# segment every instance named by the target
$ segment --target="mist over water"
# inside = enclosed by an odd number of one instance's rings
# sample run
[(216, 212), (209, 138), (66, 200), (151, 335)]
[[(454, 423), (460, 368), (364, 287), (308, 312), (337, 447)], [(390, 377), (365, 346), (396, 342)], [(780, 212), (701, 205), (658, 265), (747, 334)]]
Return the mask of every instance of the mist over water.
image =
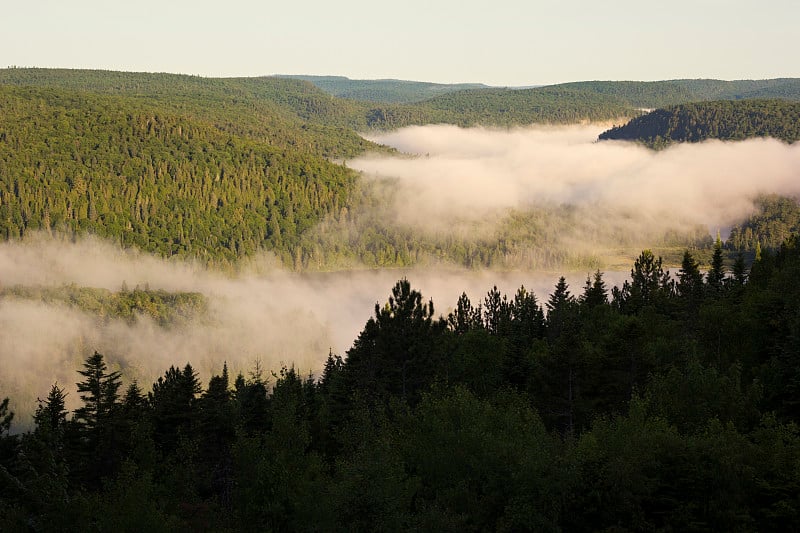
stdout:
[[(23, 425), (54, 381), (67, 390), (69, 409), (80, 402), (75, 387), (82, 362), (95, 350), (104, 354), (112, 368), (122, 370), (126, 384), (135, 378), (145, 390), (171, 365), (193, 364), (204, 382), (227, 361), (232, 374), (249, 372), (257, 362), (267, 372), (292, 364), (303, 373), (319, 373), (329, 350), (344, 355), (378, 304), (385, 303), (395, 282), (403, 277), (435, 304), (436, 314), (446, 315), (464, 291), (477, 305), (494, 285), (511, 297), (522, 284), (544, 302), (558, 279), (559, 272), (472, 271), (451, 267), (293, 274), (281, 270), (268, 254), (249, 261), (235, 274), (219, 272), (189, 262), (161, 259), (87, 237), (75, 242), (33, 234), (21, 242), (0, 243), (0, 283), (4, 286), (24, 285), (59, 286), (66, 284), (119, 291), (122, 286), (202, 293), (207, 298), (208, 313), (191, 322), (166, 328), (141, 315), (131, 324), (121, 319), (105, 319), (62, 304), (7, 298), (0, 300), (0, 399), (9, 395)], [(536, 128), (505, 131), (428, 126), (404, 129), (373, 138), (417, 157), (366, 157), (347, 163), (371, 176), (390, 178), (397, 189), (396, 203), (386, 207), (396, 222), (420, 228), (452, 228), (454, 218), (482, 224), (509, 209), (523, 209), (533, 206), (578, 206), (586, 225), (621, 227), (634, 234), (699, 222), (711, 228), (727, 226), (751, 213), (756, 193), (800, 194), (800, 147), (769, 140), (677, 146), (658, 153), (628, 143), (594, 141), (603, 128), (595, 126)], [(593, 245), (581, 230), (564, 235), (564, 242), (576, 247)], [(580, 295), (587, 271), (566, 274), (572, 292)], [(629, 271), (629, 266), (621, 272), (605, 272), (608, 286), (620, 284)]]
[[(292, 364), (305, 375), (311, 371), (318, 376), (329, 350), (344, 355), (378, 305), (384, 305), (396, 280), (406, 276), (414, 288), (433, 301), (437, 314), (447, 315), (463, 291), (477, 304), (494, 285), (510, 296), (523, 284), (544, 300), (557, 281), (557, 273), (471, 271), (451, 268), (418, 270), (412, 269), (359, 270), (349, 272), (293, 274), (281, 270), (267, 257), (253, 261), (249, 268), (233, 276), (186, 262), (160, 259), (87, 237), (74, 243), (38, 235), (21, 242), (0, 243), (0, 278), (4, 286), (25, 285), (59, 286), (70, 284), (118, 291), (123, 286), (203, 293), (208, 302), (208, 314), (188, 323), (165, 328), (143, 315), (130, 324), (122, 319), (106, 319), (63, 304), (8, 298), (0, 299), (0, 397), (10, 396), (22, 423), (35, 408), (37, 397), (44, 397), (54, 381), (68, 391), (68, 408), (76, 408), (79, 399), (75, 387), (83, 361), (96, 350), (104, 354), (112, 369), (121, 369), (126, 383), (136, 378), (145, 390), (170, 366), (191, 363), (204, 382), (227, 361), (232, 375), (241, 371), (247, 376), (257, 362), (266, 374)], [(588, 273), (575, 274), (568, 278), (578, 292)]]
[[(414, 214), (400, 220), (409, 225), (446, 227), (457, 218), (483, 219), (490, 213), (502, 210), (568, 206), (580, 209), (588, 227), (626, 228), (631, 234), (660, 232), (700, 225), (716, 230), (736, 223), (753, 212), (753, 200), (759, 193), (800, 194), (800, 143), (789, 145), (773, 139), (754, 139), (736, 142), (711, 141), (676, 145), (658, 152), (630, 142), (596, 140), (605, 126), (567, 126), (501, 130), (436, 125), (407, 128), (369, 138), (418, 157), (394, 158), (383, 156), (367, 156), (348, 163), (371, 177), (392, 178), (400, 190), (393, 211)], [(580, 240), (580, 231), (569, 235), (572, 244)]]

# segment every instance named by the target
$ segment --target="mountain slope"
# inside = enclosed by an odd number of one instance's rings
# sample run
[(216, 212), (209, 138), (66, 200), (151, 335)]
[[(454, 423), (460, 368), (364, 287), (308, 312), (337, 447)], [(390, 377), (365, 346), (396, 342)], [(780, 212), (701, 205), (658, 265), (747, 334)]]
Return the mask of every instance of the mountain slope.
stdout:
[(161, 255), (186, 255), (211, 261), (232, 260), (263, 248), (273, 250), (291, 264), (291, 253), (300, 235), (326, 214), (334, 213), (345, 204), (355, 181), (355, 173), (310, 153), (287, 148), (278, 149), (262, 142), (221, 132), (213, 125), (196, 118), (172, 114), (135, 98), (52, 89), (0, 87), (0, 237), (16, 239), (33, 230), (93, 233)]
[(341, 76), (287, 75), (283, 75), (279, 77), (298, 79), (308, 81), (326, 92), (335, 96), (348, 99), (384, 103), (410, 103), (422, 101), (446, 93), (469, 89), (485, 88), (489, 86), (477, 83), (448, 84), (390, 79), (367, 80), (353, 79)]
[(642, 142), (653, 147), (660, 147), (673, 142), (698, 142), (706, 139), (737, 140), (754, 137), (773, 137), (788, 142), (800, 140), (800, 102), (792, 102), (781, 100), (741, 100), (739, 101), (725, 101), (703, 102), (679, 105), (657, 110), (633, 119), (625, 125), (615, 127), (599, 135), (600, 140), (633, 140)]

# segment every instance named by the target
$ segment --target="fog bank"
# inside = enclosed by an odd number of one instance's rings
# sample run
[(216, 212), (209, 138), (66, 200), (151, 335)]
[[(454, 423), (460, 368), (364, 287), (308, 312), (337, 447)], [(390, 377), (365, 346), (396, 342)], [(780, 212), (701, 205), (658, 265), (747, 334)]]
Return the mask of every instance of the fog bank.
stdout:
[[(800, 143), (791, 146), (773, 139), (754, 139), (736, 142), (711, 141), (679, 144), (658, 152), (637, 144), (618, 141), (595, 142), (602, 126), (570, 126), (501, 130), (435, 125), (409, 128), (369, 137), (373, 141), (388, 145), (418, 157), (367, 156), (348, 163), (373, 178), (393, 178), (400, 191), (392, 208), (399, 222), (423, 228), (435, 227), (438, 231), (460, 219), (485, 220), (492, 213), (513, 209), (570, 206), (580, 209), (588, 227), (626, 228), (630, 233), (664, 231), (701, 225), (714, 230), (732, 225), (753, 212), (753, 198), (760, 193), (800, 194)], [(572, 242), (581, 235), (579, 230), (568, 235)]]
[[(11, 298), (0, 299), (0, 397), (10, 396), (22, 423), (35, 408), (37, 397), (45, 397), (54, 381), (68, 392), (68, 407), (75, 408), (79, 399), (75, 387), (83, 361), (96, 350), (104, 354), (111, 368), (122, 370), (126, 383), (136, 378), (145, 390), (171, 365), (193, 364), (205, 385), (212, 372), (219, 372), (225, 360), (234, 375), (240, 371), (247, 375), (258, 361), (264, 371), (278, 370), (282, 364), (295, 365), (303, 374), (319, 372), (330, 349), (343, 356), (374, 311), (375, 303), (385, 304), (396, 280), (406, 276), (425, 298), (434, 300), (437, 315), (448, 313), (464, 290), (476, 304), (494, 284), (511, 296), (522, 284), (544, 301), (557, 280), (557, 273), (477, 272), (454, 269), (429, 269), (365, 270), (339, 273), (295, 274), (276, 269), (269, 257), (253, 261), (248, 270), (233, 276), (181, 261), (165, 260), (114, 246), (91, 237), (72, 242), (36, 235), (21, 242), (0, 243), (0, 280), (4, 286), (23, 285), (60, 286), (66, 284), (120, 290), (124, 282), (129, 288), (146, 285), (155, 290), (201, 292), (208, 300), (208, 315), (186, 324), (165, 328), (141, 315), (132, 325), (121, 319), (105, 319), (62, 304)], [(578, 293), (588, 273), (576, 273), (569, 279)]]

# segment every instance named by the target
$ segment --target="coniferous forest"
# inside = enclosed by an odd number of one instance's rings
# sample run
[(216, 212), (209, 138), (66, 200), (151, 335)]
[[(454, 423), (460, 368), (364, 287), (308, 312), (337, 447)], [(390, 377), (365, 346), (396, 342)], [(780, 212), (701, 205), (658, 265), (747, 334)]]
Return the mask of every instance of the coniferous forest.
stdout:
[[(678, 271), (669, 273), (649, 249), (641, 252), (623, 286), (609, 288), (598, 270), (582, 287), (568, 287), (563, 277), (544, 300), (522, 288), (506, 296), (493, 287), (479, 303), (463, 295), (446, 318), (405, 279), (399, 280), (345, 355), (330, 354), (320, 376), (301, 376), (292, 366), (230, 375), (226, 368), (202, 384), (189, 361), (178, 361), (153, 383), (128, 382), (100, 353), (89, 354), (75, 375), (76, 386), (56, 383), (41, 395), (31, 432), (13, 433), (14, 416), (6, 398), (0, 406), (0, 527), (5, 531), (129, 531), (438, 530), (487, 531), (793, 530), (800, 516), (800, 414), (797, 410), (800, 247), (793, 236), (774, 253), (765, 250), (748, 269), (742, 257), (726, 266), (718, 240), (710, 269), (704, 275), (688, 250)], [(77, 393), (81, 407), (67, 413), (64, 397)]]
[[(0, 70), (0, 239), (3, 245), (37, 236), (63, 242), (90, 236), (155, 257), (193, 261), (220, 275), (267, 251), (284, 269), (300, 271), (440, 265), (480, 268), (594, 269), (582, 286), (569, 286), (563, 276), (546, 296), (521, 288), (509, 295), (492, 286), (478, 301), (433, 302), (415, 289), (413, 276), (397, 281), (345, 353), (329, 352), (323, 368), (312, 374), (287, 365), (230, 372), (223, 358), (208, 380), (201, 380), (197, 360), (175, 360), (154, 379), (135, 381), (111, 355), (88, 349), (70, 381), (41, 390), (31, 424), (15, 408), (13, 393), (0, 389), (0, 531), (793, 531), (800, 522), (800, 211), (798, 199), (765, 192), (754, 198), (753, 211), (714, 241), (701, 223), (668, 230), (626, 212), (625, 224), (613, 225), (599, 203), (583, 211), (564, 201), (490, 215), (453, 232), (387, 223), (387, 181), (366, 181), (345, 162), (366, 152), (399, 155), (357, 134), (425, 124), (509, 127), (633, 119), (601, 137), (637, 140), (655, 149), (677, 142), (773, 136), (789, 143), (797, 141), (799, 80), (623, 82), (584, 82), (520, 89), (315, 77), (221, 78), (103, 71), (13, 68)], [(0, 306), (11, 299), (42, 302), (62, 311), (77, 310), (99, 322), (115, 320), (169, 331), (205, 315), (213, 298), (201, 292), (156, 289), (12, 284), (0, 278)], [(610, 235), (619, 258), (633, 245), (630, 229), (654, 241), (636, 257), (626, 282), (612, 288), (590, 251)], [(402, 208), (415, 217), (414, 201)]]

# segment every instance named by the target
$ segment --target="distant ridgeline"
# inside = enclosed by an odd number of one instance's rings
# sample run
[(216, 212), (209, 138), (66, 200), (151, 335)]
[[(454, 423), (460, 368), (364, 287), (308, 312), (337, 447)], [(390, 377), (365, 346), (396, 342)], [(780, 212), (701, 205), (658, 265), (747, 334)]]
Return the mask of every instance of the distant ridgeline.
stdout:
[[(425, 84), (432, 99), (411, 103), (398, 103), (405, 99), (393, 95), (379, 84), (368, 90), (374, 93), (369, 102), (336, 97), (307, 81), (282, 77), (228, 78), (204, 78), (195, 76), (86, 70), (13, 68), (0, 70), (0, 85), (39, 86), (126, 95), (163, 106), (173, 112), (202, 118), (227, 132), (263, 139), (280, 146), (294, 146), (336, 158), (349, 157), (371, 146), (356, 135), (354, 130), (385, 129), (434, 123), (445, 123), (462, 125), (517, 126), (535, 123), (570, 123), (635, 116), (637, 110), (615, 96), (608, 96), (589, 89), (550, 87), (519, 90), (490, 88), (465, 89), (460, 86), (453, 92), (435, 90), (435, 84)], [(399, 86), (410, 83), (413, 88), (416, 82), (397, 82)]]
[(352, 79), (341, 76), (289, 75), (283, 75), (279, 77), (304, 80), (312, 83), (324, 91), (338, 97), (356, 100), (389, 103), (409, 103), (422, 101), (446, 93), (469, 89), (487, 88), (485, 84), (475, 83), (445, 84), (392, 79), (364, 80)]
[(629, 140), (638, 141), (654, 148), (661, 148), (675, 142), (699, 142), (707, 139), (738, 140), (756, 137), (772, 137), (791, 143), (800, 139), (800, 102), (796, 102), (777, 99), (765, 100), (748, 100), (700, 102), (676, 105), (654, 111), (633, 119), (625, 125), (615, 127), (599, 135), (599, 140)]

